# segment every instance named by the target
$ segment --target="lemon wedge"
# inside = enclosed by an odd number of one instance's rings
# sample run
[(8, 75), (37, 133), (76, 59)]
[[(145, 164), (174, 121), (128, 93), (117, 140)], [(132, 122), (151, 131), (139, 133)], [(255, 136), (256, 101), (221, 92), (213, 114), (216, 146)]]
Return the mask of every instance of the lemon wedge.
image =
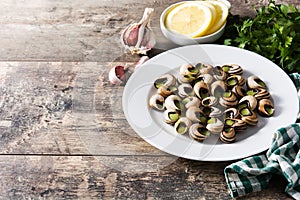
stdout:
[(221, 28), (221, 27), (226, 21), (229, 11), (228, 6), (222, 2), (220, 1), (210, 1), (210, 0), (205, 2), (209, 3), (214, 6), (217, 14), (216, 15), (216, 19), (215, 19), (213, 24), (208, 30), (206, 34), (210, 34), (215, 32)]
[(202, 4), (195, 2), (187, 2), (179, 5), (169, 12), (169, 14), (167, 15), (165, 23), (167, 28), (172, 31), (192, 38), (199, 37), (205, 35), (208, 29), (209, 29), (213, 19), (212, 12), (209, 7), (206, 6)]

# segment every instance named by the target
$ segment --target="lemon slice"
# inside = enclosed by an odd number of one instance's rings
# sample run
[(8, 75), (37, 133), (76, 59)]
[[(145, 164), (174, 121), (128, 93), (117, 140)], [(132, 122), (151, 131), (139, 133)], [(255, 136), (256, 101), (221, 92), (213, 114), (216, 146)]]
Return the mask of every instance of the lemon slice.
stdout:
[(207, 34), (210, 34), (215, 32), (220, 29), (223, 24), (224, 26), (224, 22), (225, 24), (229, 11), (227, 10), (229, 10), (227, 5), (220, 1), (206, 1), (209, 3), (214, 6), (217, 14), (216, 13), (216, 18), (213, 25), (211, 27), (207, 32)]
[(201, 36), (205, 34), (209, 28), (212, 21), (212, 13), (210, 9), (206, 6), (199, 3), (193, 2), (187, 2), (179, 5), (172, 10), (170, 12), (167, 16), (165, 21), (166, 25), (167, 28), (172, 31), (192, 38)]
[(214, 5), (211, 4), (206, 1), (196, 1), (194, 2), (199, 3), (209, 8), (212, 14), (212, 18), (209, 28), (208, 28), (206, 33), (204, 34), (207, 35), (207, 32), (213, 27), (215, 22), (216, 22), (217, 16), (217, 12)]
[(224, 3), (228, 8), (229, 10), (231, 7), (231, 3), (227, 0), (203, 0), (206, 1), (218, 1)]

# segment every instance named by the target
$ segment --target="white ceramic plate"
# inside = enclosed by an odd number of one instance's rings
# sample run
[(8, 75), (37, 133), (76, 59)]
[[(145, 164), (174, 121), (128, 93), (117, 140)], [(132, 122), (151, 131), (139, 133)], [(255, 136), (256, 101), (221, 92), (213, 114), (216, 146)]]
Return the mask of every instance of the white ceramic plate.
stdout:
[[(195, 45), (182, 47), (165, 52), (149, 60), (132, 75), (128, 81), (125, 87), (122, 100), (124, 113), (128, 122), (138, 135), (152, 145), (161, 150), (177, 156), (195, 160), (210, 161), (222, 161), (239, 159), (259, 153), (265, 150), (270, 146), (273, 135), (277, 129), (288, 125), (295, 122), (299, 108), (299, 104), (296, 89), (287, 74), (271, 61), (255, 53), (237, 48), (233, 47), (218, 45)], [(273, 100), (275, 109), (275, 115), (270, 118), (259, 117), (259, 123), (254, 127), (250, 127), (246, 130), (237, 134), (236, 142), (229, 144), (225, 144), (219, 141), (216, 135), (210, 137), (202, 143), (193, 140), (186, 135), (181, 135), (174, 132), (173, 127), (164, 123), (162, 113), (149, 108), (148, 104), (149, 98), (155, 91), (153, 87), (153, 82), (160, 76), (167, 73), (178, 73), (179, 66), (184, 63), (196, 63), (199, 62), (208, 63), (214, 66), (233, 63), (241, 65), (244, 70), (243, 76), (256, 75), (262, 79), (267, 85)]]

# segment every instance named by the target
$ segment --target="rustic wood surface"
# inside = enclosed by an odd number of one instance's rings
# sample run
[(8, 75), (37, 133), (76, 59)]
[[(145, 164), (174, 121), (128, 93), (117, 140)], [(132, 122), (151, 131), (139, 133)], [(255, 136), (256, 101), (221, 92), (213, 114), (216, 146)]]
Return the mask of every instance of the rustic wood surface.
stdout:
[[(163, 51), (177, 46), (163, 38), (159, 28), (159, 16), (163, 9), (176, 1), (172, 0), (149, 0), (145, 1), (129, 0), (112, 1), (104, 0), (66, 0), (62, 1), (40, 0), (26, 0), (22, 1), (2, 0), (0, 4), (0, 45), (0, 169), (0, 199), (155, 199), (230, 199), (223, 172), (224, 167), (233, 162), (199, 162), (171, 156), (153, 147), (137, 136), (125, 119), (121, 104), (123, 86), (114, 86), (109, 84), (107, 76), (110, 67), (119, 64), (128, 64), (137, 61), (138, 57), (124, 54), (119, 42), (120, 32), (126, 25), (139, 20), (145, 7), (154, 7), (156, 11), (151, 22), (158, 41), (156, 48)], [(261, 192), (250, 194), (240, 199), (290, 199), (284, 192), (286, 181), (277, 175), (272, 180), (268, 189)], [(261, 6), (267, 4), (266, 0), (247, 1), (229, 0), (232, 4), (231, 13), (254, 16), (252, 5)], [(276, 1), (278, 2), (293, 3), (299, 6), (299, 0)]]

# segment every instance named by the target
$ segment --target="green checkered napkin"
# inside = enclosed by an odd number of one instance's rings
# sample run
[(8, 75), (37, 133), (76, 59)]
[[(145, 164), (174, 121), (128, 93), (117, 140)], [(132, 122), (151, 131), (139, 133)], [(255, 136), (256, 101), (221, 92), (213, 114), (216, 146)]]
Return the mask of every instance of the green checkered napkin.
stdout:
[[(300, 144), (300, 123), (295, 123), (283, 128), (278, 129), (274, 135), (272, 145), (266, 153), (266, 155), (258, 155), (243, 159), (226, 167), (224, 171), (226, 180), (232, 196), (233, 198), (257, 191), (261, 191), (262, 189), (266, 188), (273, 174), (283, 175), (288, 182), (285, 190), (287, 194), (296, 199), (300, 199), (300, 150), (299, 152)], [(300, 91), (300, 74), (295, 73), (290, 75), (298, 91)]]

